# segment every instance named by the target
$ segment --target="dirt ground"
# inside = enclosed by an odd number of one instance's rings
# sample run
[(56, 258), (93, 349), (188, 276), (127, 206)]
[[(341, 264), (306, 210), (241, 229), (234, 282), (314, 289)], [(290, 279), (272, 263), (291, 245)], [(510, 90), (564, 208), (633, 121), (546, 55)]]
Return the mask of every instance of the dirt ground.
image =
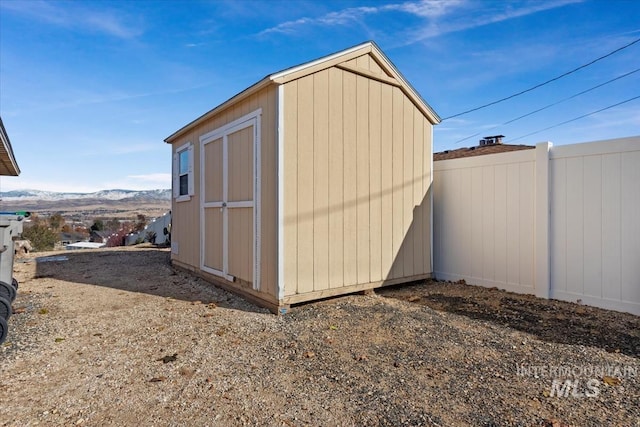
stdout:
[(567, 426), (640, 426), (640, 318), (632, 315), (461, 284), (429, 282), (380, 290), (375, 295), (352, 295), (299, 306), (281, 318), (205, 282), (171, 268), (167, 249), (135, 248), (33, 254), (15, 261), (15, 275), (20, 284), (7, 340), (0, 349), (0, 426), (54, 425), (343, 426)]

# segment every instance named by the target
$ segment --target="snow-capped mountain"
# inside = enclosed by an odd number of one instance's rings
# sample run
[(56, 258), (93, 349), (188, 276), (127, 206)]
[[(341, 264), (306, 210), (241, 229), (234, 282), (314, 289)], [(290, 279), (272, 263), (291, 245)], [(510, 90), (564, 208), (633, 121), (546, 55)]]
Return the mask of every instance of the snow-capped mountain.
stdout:
[(47, 201), (78, 200), (129, 200), (133, 199), (142, 200), (170, 200), (171, 196), (171, 189), (144, 190), (140, 191), (119, 189), (106, 190), (90, 193), (65, 193), (34, 190), (19, 190), (4, 192), (0, 192), (0, 199), (5, 202)]

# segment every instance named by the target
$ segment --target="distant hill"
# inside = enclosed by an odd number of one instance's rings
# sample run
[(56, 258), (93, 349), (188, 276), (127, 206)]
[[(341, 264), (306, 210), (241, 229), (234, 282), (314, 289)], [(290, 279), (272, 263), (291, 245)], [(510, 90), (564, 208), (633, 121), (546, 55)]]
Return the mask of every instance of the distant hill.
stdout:
[(19, 190), (4, 192), (0, 192), (0, 199), (5, 202), (40, 201), (84, 200), (121, 200), (156, 201), (163, 200), (170, 201), (171, 197), (171, 189), (166, 189), (146, 190), (142, 191), (132, 190), (114, 189), (112, 190), (106, 190), (90, 193), (68, 193), (54, 192), (35, 190)]
[(23, 210), (42, 213), (63, 212), (63, 213), (80, 212), (95, 216), (100, 215), (109, 215), (117, 213), (130, 216), (133, 212), (142, 211), (155, 214), (171, 209), (171, 189), (143, 190), (145, 191), (114, 189), (88, 193), (65, 193), (34, 190), (20, 190), (4, 192), (0, 192), (0, 211), (18, 211)]

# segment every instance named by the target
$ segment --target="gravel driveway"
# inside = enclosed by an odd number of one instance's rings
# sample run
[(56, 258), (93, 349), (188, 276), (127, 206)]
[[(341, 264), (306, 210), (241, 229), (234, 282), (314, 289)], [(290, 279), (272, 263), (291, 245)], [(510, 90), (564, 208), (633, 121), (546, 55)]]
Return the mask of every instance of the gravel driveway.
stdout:
[(129, 425), (394, 426), (409, 425), (442, 426), (640, 426), (640, 320), (637, 316), (459, 284), (429, 282), (383, 290), (373, 295), (353, 295), (299, 306), (281, 318), (211, 285), (171, 268), (168, 249), (134, 248), (36, 254), (49, 257), (16, 259), (15, 270), (20, 286), (8, 339), (0, 350), (0, 425)]

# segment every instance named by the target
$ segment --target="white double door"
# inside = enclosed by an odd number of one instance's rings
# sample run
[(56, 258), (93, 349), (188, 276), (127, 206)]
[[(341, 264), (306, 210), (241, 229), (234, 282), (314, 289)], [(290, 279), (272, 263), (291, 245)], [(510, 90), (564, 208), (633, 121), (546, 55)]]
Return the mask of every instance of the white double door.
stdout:
[(259, 249), (258, 204), (259, 184), (258, 180), (259, 166), (255, 159), (259, 159), (259, 138), (260, 118), (259, 111), (246, 116), (201, 137), (201, 187), (202, 191), (201, 212), (201, 269), (230, 281), (240, 279), (246, 283), (251, 283), (254, 289), (259, 289)]

